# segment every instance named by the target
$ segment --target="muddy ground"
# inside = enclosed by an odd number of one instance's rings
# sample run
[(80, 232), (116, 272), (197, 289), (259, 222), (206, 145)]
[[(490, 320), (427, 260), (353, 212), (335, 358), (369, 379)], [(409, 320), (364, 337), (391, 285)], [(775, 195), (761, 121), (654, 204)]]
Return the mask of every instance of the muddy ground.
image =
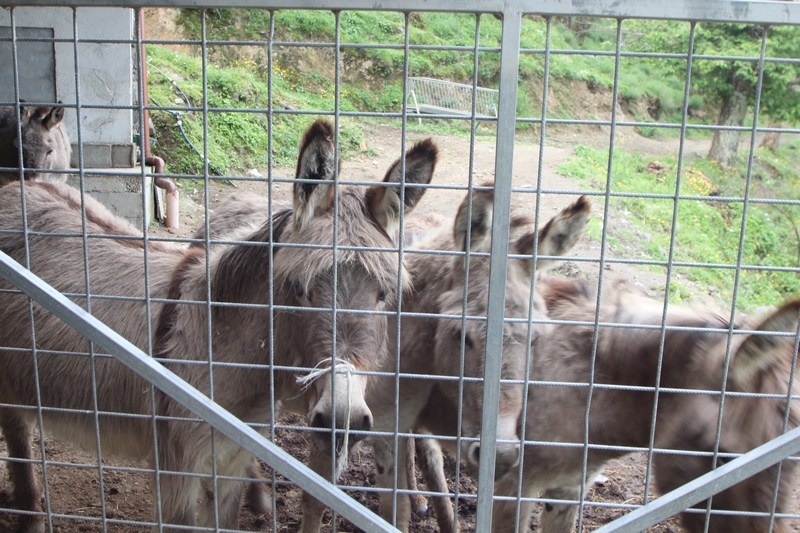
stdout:
[[(108, 523), (79, 519), (102, 515), (96, 457), (59, 442), (47, 440), (49, 499), (53, 515), (70, 515), (53, 521), (54, 531), (146, 531), (145, 526), (115, 521), (148, 521), (153, 515), (147, 474), (135, 470), (147, 467), (144, 462), (134, 463), (111, 459), (105, 461), (103, 496)], [(570, 154), (578, 142), (602, 147), (608, 144), (608, 130), (586, 126), (570, 131), (555, 131), (547, 138), (541, 163), (537, 138), (521, 138), (514, 148), (514, 186), (524, 188), (537, 186), (537, 169), (542, 165), (542, 189), (550, 192), (541, 195), (541, 220), (546, 220), (574, 199), (583, 186), (557, 174), (555, 170)], [(643, 498), (647, 462), (643, 455), (634, 455), (610, 464), (604, 473), (604, 480), (590, 485), (583, 521), (584, 531), (590, 531), (625, 512), (612, 504), (640, 504)], [(399, 130), (386, 126), (366, 125), (364, 152), (353, 155), (343, 163), (342, 178), (352, 180), (380, 180), (385, 170), (400, 154)], [(276, 490), (276, 514), (259, 515), (247, 509), (242, 512), (240, 526), (245, 531), (296, 531), (301, 517), (300, 491), (290, 484), (279, 483)], [(470, 142), (467, 138), (452, 136), (434, 136), (442, 154), (433, 182), (438, 185), (466, 185), (470, 176)], [(662, 293), (666, 275), (627, 264), (608, 264), (602, 274), (605, 280), (623, 278), (654, 297)], [(204, 219), (202, 188), (182, 190), (180, 230), (154, 229), (153, 235), (176, 237), (188, 236)], [(599, 278), (600, 243), (584, 238), (571, 255), (595, 261), (569, 261), (558, 270), (562, 275)], [(637, 150), (658, 156), (677, 153), (678, 141), (651, 140), (618, 128), (615, 148), (630, 151)], [(493, 180), (495, 160), (494, 138), (482, 135), (475, 143), (472, 161), (472, 178), (477, 183)], [(452, 217), (463, 196), (463, 191), (431, 189), (424, 198), (418, 209)], [(374, 486), (371, 450), (367, 447), (354, 456), (341, 484), (347, 486)], [(280, 421), (290, 427), (277, 431), (277, 443), (301, 461), (306, 457), (305, 435), (290, 428), (302, 425), (302, 418), (288, 415)], [(464, 497), (459, 503), (459, 520), (463, 531), (474, 530), (474, 499), (477, 483), (463, 471), (459, 487)], [(219, 183), (210, 190), (211, 208), (236, 189), (249, 189), (267, 195), (268, 189), (264, 180), (237, 180), (237, 188)], [(14, 531), (15, 517), (1, 510), (12, 506), (7, 477), (0, 478), (0, 531)], [(612, 233), (626, 226), (625, 213), (604, 213), (601, 199), (595, 205), (595, 215), (605, 221)], [(514, 211), (535, 214), (536, 195), (529, 192), (515, 192), (512, 199)], [(627, 241), (624, 249), (608, 249), (606, 257), (640, 258), (642, 254), (640, 243)], [(436, 524), (431, 511), (426, 516), (415, 518), (411, 530), (416, 533), (436, 531)], [(376, 495), (363, 490), (353, 490), (351, 495), (375, 511), (378, 507)], [(707, 152), (708, 141), (690, 140), (684, 152), (688, 158)], [(273, 191), (274, 199), (288, 199), (290, 185), (281, 182)], [(673, 519), (652, 529), (657, 532), (681, 531), (677, 521)], [(273, 168), (273, 177), (293, 177), (293, 168)], [(701, 286), (695, 291), (698, 301), (714, 302)], [(452, 490), (455, 465), (450, 458), (447, 465)], [(352, 531), (352, 526), (339, 519), (337, 531)], [(256, 169), (249, 176), (267, 176), (267, 169)], [(324, 531), (331, 531), (330, 518), (326, 517)], [(409, 134), (408, 142), (420, 139), (421, 135)], [(602, 172), (597, 180), (606, 178)], [(0, 457), (6, 454), (2, 446)]]

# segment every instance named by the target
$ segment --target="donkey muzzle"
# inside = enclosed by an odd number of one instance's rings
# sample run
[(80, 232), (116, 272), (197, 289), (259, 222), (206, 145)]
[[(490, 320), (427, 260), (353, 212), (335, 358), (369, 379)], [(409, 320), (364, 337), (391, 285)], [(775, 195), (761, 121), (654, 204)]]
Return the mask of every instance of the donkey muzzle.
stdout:
[[(309, 426), (319, 429), (337, 430), (337, 441), (339, 447), (346, 434), (349, 438), (349, 442), (356, 442), (366, 437), (362, 432), (370, 431), (373, 427), (373, 416), (364, 399), (365, 382), (363, 376), (344, 373), (336, 373), (331, 380), (331, 375), (327, 374), (319, 399), (308, 414)], [(330, 439), (330, 431), (318, 431), (314, 433), (319, 437)]]

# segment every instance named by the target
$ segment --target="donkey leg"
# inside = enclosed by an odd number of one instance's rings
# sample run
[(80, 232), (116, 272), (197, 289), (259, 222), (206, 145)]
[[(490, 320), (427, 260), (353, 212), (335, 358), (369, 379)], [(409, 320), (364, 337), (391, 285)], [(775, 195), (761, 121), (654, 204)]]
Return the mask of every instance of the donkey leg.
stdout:
[[(395, 493), (391, 491), (382, 491), (380, 495), (381, 508), (380, 515), (391, 524), (393, 511), (395, 509), (396, 527), (404, 532), (409, 530), (411, 510), (411, 505), (408, 492), (396, 493), (396, 510), (393, 505), (395, 498)], [(376, 465), (376, 483), (378, 487), (391, 489), (394, 485), (394, 462), (393, 444), (382, 438), (374, 438), (373, 443), (373, 452)], [(398, 442), (397, 467), (397, 490), (406, 490), (408, 486), (408, 470), (406, 464), (407, 454), (405, 450), (408, 445), (406, 438), (400, 438)]]
[(259, 462), (254, 458), (251, 464), (248, 468), (247, 477), (255, 481), (247, 484), (245, 491), (245, 501), (247, 506), (256, 513), (261, 514), (271, 513), (273, 510), (271, 492), (267, 484), (263, 482), (265, 478), (262, 475)]
[[(17, 506), (23, 510), (35, 512), (42, 512), (41, 501), (41, 490), (35, 477), (33, 464), (27, 461), (32, 460), (33, 456), (31, 444), (33, 436), (33, 421), (15, 411), (3, 408), (0, 412), (0, 421), (7, 446), (9, 457), (26, 460), (26, 462), (8, 462), (7, 466), (13, 488), (13, 496)], [(43, 516), (27, 515), (20, 515), (18, 529), (19, 533), (45, 533), (45, 520)]]
[[(318, 533), (321, 527), (322, 518), (327, 507), (305, 491), (302, 496), (301, 502), (303, 513), (300, 529), (301, 533)], [(308, 466), (315, 472), (329, 479), (332, 458), (329, 444), (324, 444), (320, 438), (312, 437), (309, 443), (309, 457)], [(337, 467), (336, 478), (339, 474)]]
[[(252, 456), (240, 450), (223, 463), (217, 465), (217, 475), (226, 478), (239, 478), (237, 479), (217, 479), (215, 484), (214, 478), (202, 478), (202, 490), (206, 494), (206, 498), (200, 507), (197, 522), (199, 526), (208, 527), (215, 527), (217, 522), (222, 529), (237, 529), (243, 494), (245, 490), (245, 481), (241, 481), (247, 474), (252, 464)], [(218, 453), (225, 451), (218, 449)]]
[[(449, 490), (444, 471), (444, 464), (441, 446), (435, 439), (427, 438), (417, 438), (417, 449), (420, 462), (420, 468), (423, 474), (429, 491), (447, 494)], [(458, 524), (455, 519), (453, 505), (449, 497), (445, 496), (433, 496), (433, 504), (440, 531), (445, 533), (458, 531)]]
[[(572, 533), (574, 530), (579, 506), (572, 504), (555, 504), (545, 503), (540, 519), (540, 529), (546, 533)], [(579, 500), (581, 492), (579, 487), (563, 487), (549, 489), (544, 492), (543, 497), (547, 499), (570, 500)]]
[[(532, 502), (521, 501), (517, 509), (517, 500), (496, 500), (493, 505), (493, 515), (492, 532), (497, 533), (505, 533), (509, 531), (516, 531), (518, 526), (520, 532), (529, 531), (531, 517), (533, 506)], [(518, 492), (518, 477), (509, 475), (495, 482), (495, 495), (500, 496), (516, 496)], [(523, 479), (521, 497), (530, 498), (536, 495), (536, 489), (528, 479)], [(541, 531), (548, 531), (542, 528)], [(516, 520), (519, 515), (519, 521)]]
[(424, 495), (418, 494), (419, 491), (416, 479), (416, 472), (415, 467), (416, 461), (415, 456), (418, 439), (408, 439), (404, 451), (406, 455), (406, 465), (409, 490), (413, 492), (409, 495), (412, 513), (423, 516), (427, 513), (428, 509), (427, 499)]
[[(196, 449), (189, 445), (186, 438), (188, 434), (180, 434), (171, 428), (159, 430), (160, 439), (158, 449), (159, 466), (164, 471), (153, 483), (154, 499), (156, 495), (156, 481), (160, 479), (161, 515), (162, 522), (166, 525), (195, 526), (197, 521), (198, 503), (201, 498), (208, 498), (208, 494), (203, 494), (202, 479), (192, 475), (182, 475), (181, 472), (194, 473), (199, 471), (198, 466), (208, 462), (202, 457), (203, 449), (202, 443), (197, 445), (201, 449)], [(165, 527), (163, 531), (174, 532), (186, 530)], [(175, 433), (182, 436), (184, 440), (174, 438)], [(202, 441), (199, 439), (194, 439), (195, 443)]]
[(200, 510), (200, 515), (198, 519), (198, 526), (209, 527), (215, 527), (215, 515), (218, 516), (219, 527), (225, 529), (238, 529), (238, 522), (241, 509), (242, 496), (245, 489), (245, 483), (240, 481), (226, 480), (217, 480), (215, 493), (212, 479), (204, 483), (207, 498)]
[(161, 510), (162, 521), (166, 526), (162, 531), (172, 532), (185, 531), (185, 529), (175, 529), (168, 526), (196, 526), (197, 503), (201, 494), (201, 483), (197, 477), (174, 474), (165, 474), (160, 474)]

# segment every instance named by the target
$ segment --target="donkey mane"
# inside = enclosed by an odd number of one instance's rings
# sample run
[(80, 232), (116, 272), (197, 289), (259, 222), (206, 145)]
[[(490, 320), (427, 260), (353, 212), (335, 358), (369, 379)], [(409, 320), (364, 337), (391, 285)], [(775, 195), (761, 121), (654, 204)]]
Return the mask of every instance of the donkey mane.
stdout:
[[(223, 251), (218, 264), (213, 273), (212, 284), (212, 297), (214, 301), (225, 302), (246, 301), (254, 295), (244, 294), (252, 281), (264, 279), (268, 276), (271, 257), (278, 249), (277, 243), (280, 242), (289, 220), (293, 214), (292, 208), (273, 214), (271, 228), (269, 219), (249, 235), (244, 237), (242, 241), (255, 243), (251, 246), (247, 245), (228, 247)], [(270, 241), (270, 230), (272, 234), (273, 246), (266, 246)]]
[[(307, 290), (316, 278), (329, 272), (333, 266), (335, 252), (331, 248), (334, 232), (332, 228), (337, 227), (337, 238), (335, 256), (337, 264), (360, 265), (370, 277), (377, 279), (388, 295), (395, 292), (400, 263), (397, 252), (392, 249), (394, 242), (387, 233), (375, 220), (369, 211), (363, 189), (355, 187), (341, 187), (338, 196), (338, 224), (334, 227), (334, 209), (312, 220), (298, 233), (293, 225), (289, 225), (285, 242), (289, 244), (302, 244), (307, 246), (286, 246), (274, 257), (274, 273), (276, 281), (281, 283), (292, 280)], [(410, 287), (410, 277), (403, 267), (403, 289)], [(374, 248), (387, 249), (378, 251)]]

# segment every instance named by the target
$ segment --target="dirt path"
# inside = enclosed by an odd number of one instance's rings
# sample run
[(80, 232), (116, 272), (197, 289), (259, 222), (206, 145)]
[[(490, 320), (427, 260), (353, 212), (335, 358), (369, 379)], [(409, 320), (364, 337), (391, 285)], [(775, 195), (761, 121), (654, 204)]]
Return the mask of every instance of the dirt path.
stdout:
[[(493, 181), (496, 161), (494, 137), (477, 136), (473, 151), (467, 136), (433, 135), (441, 153), (432, 188), (428, 189), (416, 212), (435, 212), (451, 220), (465, 195), (464, 189), (469, 183), (471, 164), (474, 185)], [(576, 145), (583, 144), (598, 148), (608, 148), (609, 128), (586, 126), (583, 131), (548, 135), (543, 152), (541, 185), (543, 192), (540, 219), (543, 223), (574, 200), (586, 186), (557, 173), (556, 169), (570, 157)], [(342, 163), (342, 180), (369, 181), (382, 179), (384, 172), (400, 155), (400, 130), (394, 126), (365, 125), (366, 150), (352, 155)], [(537, 176), (540, 163), (540, 148), (538, 139), (524, 138), (517, 141), (514, 152), (513, 187), (533, 189), (537, 186)], [(604, 278), (610, 280), (622, 278), (637, 286), (651, 296), (663, 295), (667, 272), (657, 273), (645, 267), (621, 263), (607, 263)], [(654, 140), (626, 130), (617, 130), (614, 149), (661, 157), (678, 155), (679, 139)], [(600, 243), (584, 238), (570, 256), (591, 260), (566, 262), (558, 271), (563, 274), (596, 280), (599, 276)], [(203, 221), (202, 190), (196, 190), (191, 196), (196, 202), (182, 201), (181, 230), (172, 234), (188, 235)], [(519, 214), (535, 215), (537, 196), (532, 192), (514, 192), (512, 196), (512, 210)], [(639, 242), (627, 242), (625, 249), (608, 249), (605, 258), (635, 259), (643, 257)], [(689, 160), (706, 155), (711, 140), (687, 139), (683, 154)], [(612, 234), (622, 229), (634, 232), (624, 213), (609, 212), (607, 222)], [(269, 194), (265, 183), (238, 180), (236, 186), (265, 195)], [(222, 185), (213, 189), (210, 204), (212, 209), (221, 199), (234, 191), (230, 186)], [(289, 183), (278, 183), (274, 189), (274, 199), (291, 201)], [(274, 168), (273, 176), (282, 178), (294, 176), (294, 168)], [(604, 220), (603, 200), (598, 197), (594, 203), (594, 217)], [(407, 146), (428, 136), (411, 132), (407, 137)], [(257, 169), (258, 175), (267, 176), (267, 170)], [(604, 170), (597, 180), (605, 180)]]

